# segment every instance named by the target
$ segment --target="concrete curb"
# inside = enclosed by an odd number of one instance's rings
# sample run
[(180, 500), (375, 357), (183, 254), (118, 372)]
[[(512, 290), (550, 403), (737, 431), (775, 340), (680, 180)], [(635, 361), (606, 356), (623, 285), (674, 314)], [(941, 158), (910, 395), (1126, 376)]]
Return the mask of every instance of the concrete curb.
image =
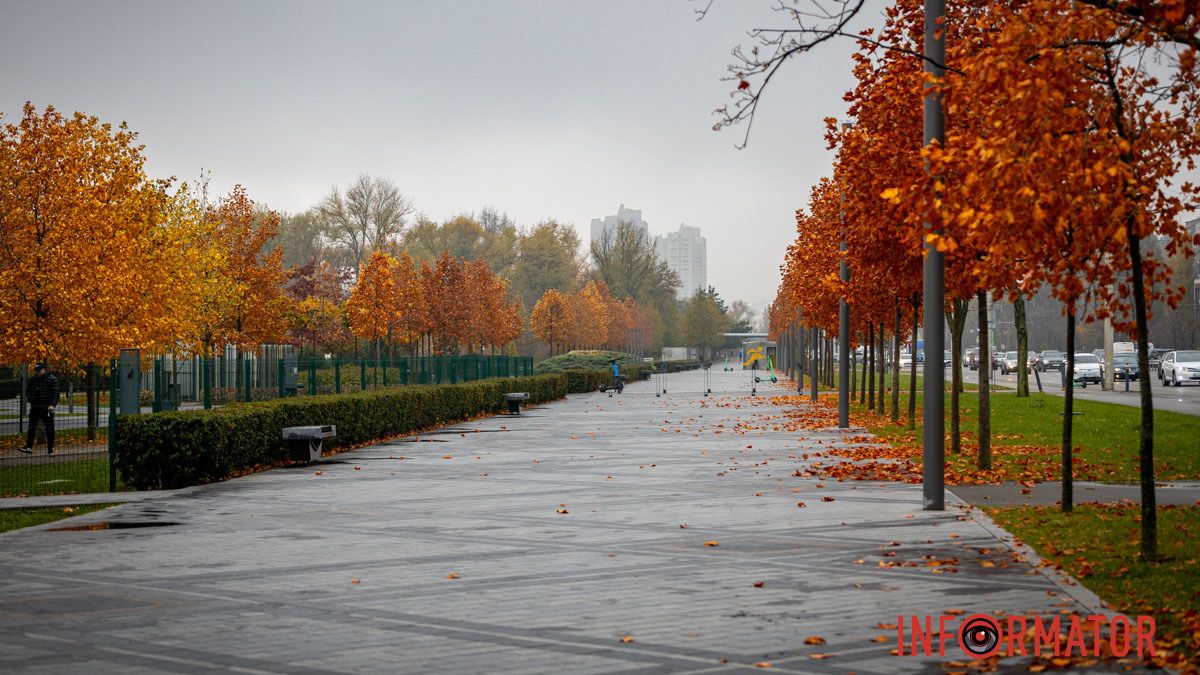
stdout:
[(1014, 536), (994, 521), (981, 509), (968, 504), (948, 489), (947, 493), (951, 498), (952, 504), (968, 515), (988, 532), (1060, 589), (1061, 593), (1069, 597), (1081, 605), (1092, 614), (1108, 614), (1111, 609), (1102, 599), (1067, 573), (1048, 565), (1042, 566), (1043, 560), (1032, 547), (1022, 542), (1018, 542)]
[(177, 494), (181, 490), (154, 490), (150, 491), (140, 491), (47, 495), (23, 497), (12, 497), (0, 498), (0, 511), (14, 509), (41, 508), (109, 503), (130, 503), (151, 500)]

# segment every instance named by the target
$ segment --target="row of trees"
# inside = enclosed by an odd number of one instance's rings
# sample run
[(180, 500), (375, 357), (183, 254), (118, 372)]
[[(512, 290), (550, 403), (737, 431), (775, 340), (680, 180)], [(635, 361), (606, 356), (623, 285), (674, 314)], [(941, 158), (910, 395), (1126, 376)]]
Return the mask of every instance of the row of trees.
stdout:
[[(1190, 257), (1200, 243), (1180, 222), (1181, 213), (1200, 207), (1196, 185), (1175, 180), (1182, 170), (1194, 170), (1200, 142), (1195, 126), (1200, 98), (1195, 31), (1184, 25), (1185, 13), (1131, 11), (1121, 3), (1077, 3), (1066, 0), (952, 4), (942, 27), (947, 36), (947, 77), (929, 80), (920, 57), (923, 33), (922, 6), (914, 0), (899, 0), (888, 8), (886, 26), (861, 38), (854, 68), (857, 86), (846, 95), (853, 124), (827, 123), (827, 139), (839, 153), (832, 176), (813, 188), (808, 209), (797, 213), (797, 239), (788, 252), (783, 281), (772, 311), (772, 333), (789, 331), (799, 309), (804, 323), (836, 335), (838, 300), (846, 297), (853, 310), (853, 334), (859, 343), (889, 327), (897, 335), (916, 329), (901, 326), (900, 317), (921, 303), (923, 246), (930, 244), (946, 255), (947, 312), (955, 367), (950, 394), (952, 449), (960, 450), (957, 399), (962, 386), (960, 353), (970, 300), (1006, 297), (1017, 305), (1044, 287), (1065, 306), (1066, 353), (1073, 355), (1076, 322), (1110, 319), (1119, 330), (1137, 338), (1141, 377), (1140, 469), (1143, 483), (1142, 552), (1149, 559), (1156, 551), (1153, 481), (1153, 413), (1147, 344), (1152, 305), (1175, 308), (1184, 295), (1183, 280), (1172, 277), (1168, 257)], [(947, 112), (946, 145), (923, 145), (921, 99), (926, 87), (935, 87)], [(1067, 388), (1063, 421), (1063, 509), (1071, 510), (1071, 389)], [(986, 368), (980, 368), (979, 468), (991, 466)], [(980, 342), (986, 346), (987, 316), (978, 312)], [(851, 279), (842, 281), (837, 266), (847, 261)], [(1072, 378), (1073, 357), (1068, 359), (1065, 378)]]
[(375, 344), (377, 358), (383, 342), (400, 347), (415, 355), (421, 352), (439, 354), (496, 352), (513, 342), (520, 334), (522, 324), (519, 301), (510, 298), (508, 281), (497, 277), (484, 260), (462, 261), (444, 252), (433, 267), (423, 263), (418, 267), (406, 251), (398, 258), (376, 250), (365, 265), (345, 305), (351, 334)]
[(630, 296), (621, 301), (615, 298), (603, 282), (590, 281), (577, 293), (562, 293), (551, 288), (536, 303), (531, 315), (531, 328), (537, 338), (548, 345), (552, 354), (578, 348), (604, 348), (640, 354), (656, 328), (649, 320), (649, 313)]
[(677, 279), (658, 258), (645, 235), (625, 225), (616, 236), (592, 246), (593, 267), (586, 263), (573, 227), (551, 220), (522, 229), (492, 208), (437, 223), (418, 215), (411, 224), (412, 202), (389, 180), (362, 176), (345, 189), (336, 188), (308, 212), (285, 217), (256, 202), (240, 185), (224, 196), (211, 197), (206, 186), (151, 179), (146, 175), (144, 149), (132, 131), (79, 113), (66, 117), (50, 106), (41, 111), (26, 103), (22, 118), (0, 128), (0, 363), (46, 359), (61, 364), (101, 363), (129, 345), (157, 353), (211, 354), (228, 345), (251, 352), (263, 343), (294, 342), (316, 353), (387, 347), (444, 354), (502, 349), (516, 340), (516, 349), (531, 354), (540, 346), (529, 327), (528, 314), (550, 289), (565, 296), (595, 296), (603, 287), (605, 332), (556, 338), (554, 344), (607, 344), (648, 352), (681, 339)]

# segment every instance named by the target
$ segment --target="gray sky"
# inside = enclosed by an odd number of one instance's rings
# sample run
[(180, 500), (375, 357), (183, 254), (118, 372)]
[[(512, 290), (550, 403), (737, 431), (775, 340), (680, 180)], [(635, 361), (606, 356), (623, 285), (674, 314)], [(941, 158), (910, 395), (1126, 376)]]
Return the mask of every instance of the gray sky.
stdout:
[(718, 80), (749, 27), (781, 24), (767, 0), (717, 0), (708, 18), (698, 24), (685, 0), (341, 2), (220, 2), (0, 0), (0, 111), (10, 120), (26, 101), (129, 123), (146, 145), (152, 175), (195, 179), (202, 167), (211, 170), (213, 188), (222, 193), (235, 183), (245, 184), (253, 198), (283, 212), (304, 211), (329, 190), (363, 172), (390, 177), (414, 200), (418, 210), (437, 220), (492, 204), (525, 226), (550, 217), (574, 223), (585, 241), (590, 219), (614, 213), (619, 203), (642, 210), (653, 234), (677, 229), (680, 223), (701, 227), (708, 241), (708, 279), (727, 300), (742, 298), (759, 307), (773, 297), (783, 250), (793, 235), (793, 211), (805, 203), (810, 185), (829, 170), (830, 158), (822, 139), (822, 118), (843, 114), (842, 92), (851, 84), (848, 40), (792, 63), (771, 86), (747, 150), (734, 149), (744, 130), (711, 131), (713, 109), (727, 100), (731, 86)]

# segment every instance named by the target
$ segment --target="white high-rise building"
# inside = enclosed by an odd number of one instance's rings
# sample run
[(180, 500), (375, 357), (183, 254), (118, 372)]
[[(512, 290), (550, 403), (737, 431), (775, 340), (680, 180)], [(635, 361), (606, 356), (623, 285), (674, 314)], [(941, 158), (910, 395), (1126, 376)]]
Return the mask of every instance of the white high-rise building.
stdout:
[(629, 222), (634, 228), (639, 230), (648, 237), (648, 228), (646, 223), (642, 218), (642, 210), (627, 209), (622, 203), (614, 215), (607, 216), (603, 219), (597, 218), (592, 219), (590, 231), (590, 242), (600, 241), (606, 235), (615, 236), (619, 222)]
[(676, 295), (681, 299), (689, 298), (697, 291), (707, 287), (706, 266), (706, 241), (698, 227), (692, 227), (681, 224), (678, 231), (656, 237), (655, 241), (657, 254), (679, 278), (681, 284)]

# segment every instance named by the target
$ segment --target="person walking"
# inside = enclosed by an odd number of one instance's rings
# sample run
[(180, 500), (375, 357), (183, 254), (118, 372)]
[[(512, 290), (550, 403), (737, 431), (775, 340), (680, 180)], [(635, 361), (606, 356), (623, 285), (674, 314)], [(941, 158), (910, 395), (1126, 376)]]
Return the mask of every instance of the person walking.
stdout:
[(27, 382), (26, 393), (30, 406), (30, 420), (25, 447), (19, 448), (20, 452), (32, 455), (37, 426), (40, 422), (44, 425), (48, 456), (54, 454), (55, 429), (54, 424), (54, 412), (59, 399), (59, 384), (57, 378), (48, 371), (47, 365), (42, 361), (34, 366), (34, 377)]

